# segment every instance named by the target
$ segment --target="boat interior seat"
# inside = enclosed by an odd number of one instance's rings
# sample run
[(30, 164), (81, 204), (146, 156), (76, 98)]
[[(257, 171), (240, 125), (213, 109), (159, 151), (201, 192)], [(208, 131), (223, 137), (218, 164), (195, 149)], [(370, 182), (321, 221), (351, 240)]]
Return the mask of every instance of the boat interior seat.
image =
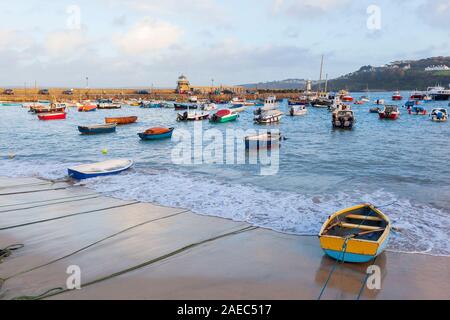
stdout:
[(346, 218), (356, 220), (363, 220), (379, 222), (384, 221), (381, 218), (373, 216), (369, 216), (353, 214), (349, 214), (351, 215), (347, 215)]
[(368, 231), (373, 231), (381, 229), (379, 226), (371, 226), (354, 224), (346, 223), (340, 223), (339, 226), (343, 228), (350, 229), (358, 229)]

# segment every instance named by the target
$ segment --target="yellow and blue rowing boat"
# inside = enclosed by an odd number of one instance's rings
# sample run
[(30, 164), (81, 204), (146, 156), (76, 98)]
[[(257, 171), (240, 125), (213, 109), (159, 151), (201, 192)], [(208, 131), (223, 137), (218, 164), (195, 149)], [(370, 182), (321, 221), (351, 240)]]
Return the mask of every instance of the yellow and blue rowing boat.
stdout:
[(363, 204), (346, 209), (337, 212), (328, 218), (321, 230), (319, 235), (321, 246), (327, 255), (336, 260), (345, 262), (358, 263), (362, 263), (371, 261), (383, 252), (387, 245), (391, 229), (391, 223), (388, 217), (376, 207), (370, 204)]

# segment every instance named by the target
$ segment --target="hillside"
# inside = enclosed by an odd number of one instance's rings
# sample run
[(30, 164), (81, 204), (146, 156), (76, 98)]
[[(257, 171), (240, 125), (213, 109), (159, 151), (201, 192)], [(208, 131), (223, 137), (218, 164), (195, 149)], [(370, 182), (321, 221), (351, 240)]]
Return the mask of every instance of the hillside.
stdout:
[[(281, 90), (304, 89), (306, 85), (307, 80), (303, 79), (288, 79), (284, 80), (267, 82), (264, 82), (248, 84), (244, 84), (240, 85), (246, 88), (253, 89), (255, 88), (267, 90), (272, 90), (277, 89)], [(314, 82), (312, 83), (316, 83), (318, 82)]]
[(414, 61), (397, 61), (381, 67), (363, 66), (357, 71), (329, 81), (329, 90), (336, 90), (345, 88), (351, 91), (362, 91), (367, 89), (367, 87), (371, 90), (384, 90), (388, 91), (397, 90), (412, 90), (416, 89), (423, 90), (430, 86), (438, 84), (447, 87), (450, 82), (450, 69), (446, 70), (431, 70), (427, 71), (424, 69), (434, 66), (445, 66), (450, 67), (450, 57), (435, 57)]

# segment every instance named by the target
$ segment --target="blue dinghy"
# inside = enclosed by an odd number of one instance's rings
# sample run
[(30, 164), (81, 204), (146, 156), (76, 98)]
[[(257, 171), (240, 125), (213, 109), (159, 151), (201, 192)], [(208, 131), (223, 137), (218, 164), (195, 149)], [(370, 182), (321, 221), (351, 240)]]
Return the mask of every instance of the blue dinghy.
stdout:
[(139, 137), (143, 140), (153, 140), (170, 139), (172, 136), (174, 129), (175, 128), (151, 128), (153, 129), (149, 129), (142, 133), (138, 133)]
[(116, 123), (112, 123), (112, 124), (89, 125), (90, 126), (78, 126), (78, 130), (79, 130), (81, 134), (98, 134), (111, 133), (116, 131), (117, 124)]
[(74, 167), (68, 169), (68, 175), (73, 178), (79, 180), (97, 177), (102, 176), (111, 175), (120, 173), (128, 169), (134, 165), (133, 161), (128, 159), (117, 159), (115, 160), (110, 160), (102, 162), (81, 165)]

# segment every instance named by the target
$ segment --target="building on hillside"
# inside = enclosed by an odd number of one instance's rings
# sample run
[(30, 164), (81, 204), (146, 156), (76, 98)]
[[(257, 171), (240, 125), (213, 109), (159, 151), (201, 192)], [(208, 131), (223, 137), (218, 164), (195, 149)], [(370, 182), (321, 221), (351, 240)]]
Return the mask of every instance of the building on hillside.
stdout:
[(201, 94), (218, 94), (226, 92), (230, 92), (234, 94), (242, 94), (246, 93), (245, 87), (237, 86), (192, 86), (186, 76), (182, 74), (178, 79), (177, 83), (177, 87), (176, 89), (177, 93), (182, 94), (193, 92)]
[(433, 66), (430, 66), (426, 68), (425, 67), (425, 71), (445, 71), (450, 70), (450, 68), (448, 66), (444, 65), (440, 65), (436, 66), (432, 65)]

